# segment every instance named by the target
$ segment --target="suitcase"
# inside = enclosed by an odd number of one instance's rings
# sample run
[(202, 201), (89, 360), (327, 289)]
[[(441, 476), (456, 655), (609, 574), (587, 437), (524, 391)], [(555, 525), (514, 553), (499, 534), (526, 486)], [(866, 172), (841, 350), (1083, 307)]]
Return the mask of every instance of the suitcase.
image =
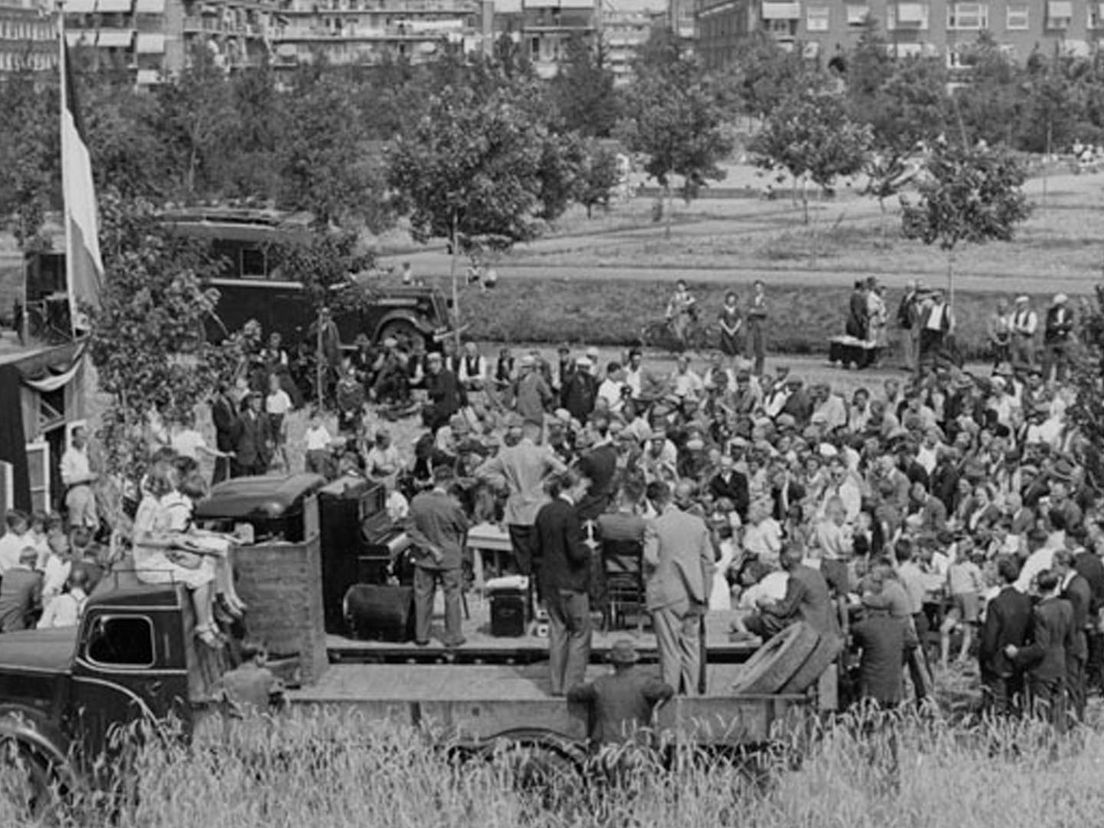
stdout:
[(525, 592), (521, 590), (502, 590), (490, 594), (491, 635), (498, 637), (522, 637), (525, 633), (527, 618), (526, 606), (527, 600)]
[(413, 588), (409, 586), (355, 584), (346, 592), (343, 602), (343, 612), (351, 637), (355, 639), (400, 642), (412, 641), (414, 637), (414, 609)]

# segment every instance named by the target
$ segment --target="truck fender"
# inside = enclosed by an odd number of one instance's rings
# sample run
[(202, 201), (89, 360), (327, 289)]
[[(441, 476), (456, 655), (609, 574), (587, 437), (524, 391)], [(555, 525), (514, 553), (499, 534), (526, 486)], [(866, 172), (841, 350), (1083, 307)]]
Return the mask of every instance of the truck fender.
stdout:
[(37, 711), (17, 706), (0, 706), (0, 741), (12, 741), (27, 748), (37, 759), (42, 760), (64, 790), (74, 791), (81, 786), (81, 777), (73, 762), (69, 742), (60, 729)]
[(553, 731), (536, 728), (520, 728), (502, 732), (480, 741), (477, 746), (472, 746), (478, 755), (487, 759), (493, 758), (496, 754), (516, 748), (528, 749), (555, 759), (557, 764), (561, 763), (572, 766), (576, 770), (581, 769), (587, 757), (585, 746), (564, 737)]
[(397, 321), (403, 321), (408, 322), (413, 325), (421, 332), (426, 335), (434, 334), (435, 328), (430, 325), (419, 315), (404, 309), (399, 309), (388, 313), (379, 321), (373, 334), (373, 339), (378, 339), (381, 331), (390, 323)]

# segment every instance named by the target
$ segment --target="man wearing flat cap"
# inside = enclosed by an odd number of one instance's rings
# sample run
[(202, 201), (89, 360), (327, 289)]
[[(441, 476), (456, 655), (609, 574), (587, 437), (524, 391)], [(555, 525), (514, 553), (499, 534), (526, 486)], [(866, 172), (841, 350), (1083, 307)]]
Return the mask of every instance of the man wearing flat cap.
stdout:
[(1046, 382), (1053, 379), (1059, 383), (1064, 383), (1068, 377), (1070, 365), (1070, 344), (1073, 336), (1074, 318), (1073, 312), (1068, 303), (1068, 297), (1063, 292), (1054, 296), (1052, 305), (1046, 311), (1044, 331), (1044, 353), (1043, 378)]
[(593, 746), (634, 743), (639, 744), (650, 744), (653, 711), (658, 703), (668, 700), (674, 695), (674, 689), (668, 684), (636, 666), (639, 657), (630, 639), (620, 639), (614, 643), (608, 655), (608, 660), (612, 666), (612, 672), (593, 681), (570, 688), (567, 697), (570, 702), (587, 704), (590, 712), (589, 740)]

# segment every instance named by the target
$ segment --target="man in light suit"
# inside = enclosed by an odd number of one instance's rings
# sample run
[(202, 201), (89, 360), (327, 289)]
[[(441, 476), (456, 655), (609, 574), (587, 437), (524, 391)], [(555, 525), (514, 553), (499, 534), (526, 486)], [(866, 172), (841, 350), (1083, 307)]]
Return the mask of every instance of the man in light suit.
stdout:
[(548, 446), (536, 446), (532, 437), (533, 426), (523, 425), (521, 416), (513, 415), (508, 422), (508, 443), (516, 437), (518, 442), (503, 449), (476, 469), (475, 476), (509, 492), (505, 510), (505, 519), (519, 572), (524, 575), (530, 575), (535, 540), (534, 533), (534, 521), (539, 508), (545, 500), (543, 482), (550, 473), (565, 471), (565, 466)]
[[(701, 518), (683, 511), (671, 503), (671, 490), (664, 482), (656, 486), (654, 502), (659, 515), (645, 527), (644, 562), (646, 577), (646, 607), (652, 615), (659, 654), (661, 680), (687, 695), (696, 695), (702, 668), (700, 630), (700, 620), (706, 611), (712, 584), (714, 553), (708, 528)], [(675, 498), (680, 503), (689, 502), (692, 490), (690, 484), (683, 482), (676, 485)]]
[(437, 580), (441, 581), (444, 593), (445, 613), (445, 645), (451, 649), (464, 644), (461, 627), (461, 562), (463, 546), (469, 523), (458, 502), (447, 490), (455, 475), (451, 466), (442, 465), (433, 468), (434, 488), (413, 498), (404, 527), (416, 550), (414, 563), (415, 643), (421, 646), (428, 645)]

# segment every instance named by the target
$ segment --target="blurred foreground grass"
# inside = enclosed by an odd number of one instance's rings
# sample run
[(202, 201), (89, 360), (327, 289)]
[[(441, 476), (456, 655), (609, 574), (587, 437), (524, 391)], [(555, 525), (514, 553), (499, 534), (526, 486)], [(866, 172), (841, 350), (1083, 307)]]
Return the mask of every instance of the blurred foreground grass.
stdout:
[[(1101, 824), (1104, 790), (1100, 783), (1104, 736), (1090, 729), (1056, 743), (1037, 726), (964, 726), (907, 717), (895, 727), (899, 759), (894, 771), (889, 731), (876, 731), (871, 722), (848, 719), (825, 730), (798, 768), (780, 757), (756, 775), (731, 762), (716, 759), (680, 762), (670, 771), (646, 764), (630, 773), (620, 787), (585, 785), (577, 775), (559, 775), (543, 790), (518, 790), (516, 757), (500, 752), (487, 759), (460, 762), (428, 743), (421, 733), (351, 714), (294, 712), (285, 719), (217, 726), (190, 747), (148, 747), (137, 760), (137, 798), (114, 815), (114, 825), (140, 827), (251, 828), (255, 826), (374, 826), (487, 826), (644, 826), (784, 828), (831, 826), (894, 828), (1089, 826)], [(72, 825), (101, 825), (107, 819), (102, 812), (78, 809), (67, 818)], [(38, 825), (3, 811), (0, 803), (0, 825)]]

